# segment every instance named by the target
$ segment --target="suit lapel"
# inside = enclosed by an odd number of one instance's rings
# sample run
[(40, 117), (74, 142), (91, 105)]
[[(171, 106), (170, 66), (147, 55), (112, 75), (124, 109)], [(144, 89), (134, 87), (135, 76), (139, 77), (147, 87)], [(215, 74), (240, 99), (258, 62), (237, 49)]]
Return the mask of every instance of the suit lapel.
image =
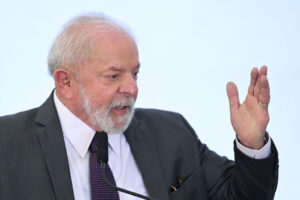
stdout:
[(63, 135), (58, 117), (54, 103), (53, 98), (53, 93), (44, 104), (40, 108), (36, 119), (37, 129), (37, 137), (41, 147), (44, 157), (52, 185), (55, 195), (57, 200), (74, 200), (72, 185), (67, 156), (66, 150), (64, 142)]
[(125, 133), (126, 138), (129, 144), (134, 157), (137, 164), (140, 170), (146, 187), (151, 197), (155, 197), (161, 199), (161, 200), (168, 199), (168, 194), (164, 187), (164, 177), (161, 169), (160, 162), (157, 156), (158, 154), (157, 150), (155, 147), (154, 137), (146, 131), (139, 128), (139, 121), (135, 118), (134, 118), (129, 128)]

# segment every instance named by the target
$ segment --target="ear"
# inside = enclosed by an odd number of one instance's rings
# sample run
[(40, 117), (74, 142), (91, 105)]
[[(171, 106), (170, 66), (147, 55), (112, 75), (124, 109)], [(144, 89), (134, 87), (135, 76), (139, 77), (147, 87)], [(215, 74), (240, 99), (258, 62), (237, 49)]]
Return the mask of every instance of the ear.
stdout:
[(75, 82), (76, 81), (74, 76), (72, 72), (66, 69), (57, 69), (54, 73), (54, 78), (57, 92), (67, 99), (71, 99), (73, 95), (74, 88), (75, 86), (73, 82)]

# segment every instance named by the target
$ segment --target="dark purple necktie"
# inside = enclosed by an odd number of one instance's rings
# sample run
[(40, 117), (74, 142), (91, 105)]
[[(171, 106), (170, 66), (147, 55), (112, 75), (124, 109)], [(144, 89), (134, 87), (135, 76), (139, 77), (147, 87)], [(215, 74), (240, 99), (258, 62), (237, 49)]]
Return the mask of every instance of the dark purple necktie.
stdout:
[[(115, 189), (111, 188), (106, 184), (101, 176), (101, 171), (100, 166), (97, 160), (97, 139), (96, 134), (107, 134), (104, 132), (97, 132), (94, 137), (91, 143), (90, 148), (90, 170), (91, 186), (91, 190), (92, 200), (119, 200), (119, 196), (117, 191)], [(106, 167), (106, 171), (105, 173), (108, 180), (111, 184), (116, 185), (113, 175), (108, 165)]]

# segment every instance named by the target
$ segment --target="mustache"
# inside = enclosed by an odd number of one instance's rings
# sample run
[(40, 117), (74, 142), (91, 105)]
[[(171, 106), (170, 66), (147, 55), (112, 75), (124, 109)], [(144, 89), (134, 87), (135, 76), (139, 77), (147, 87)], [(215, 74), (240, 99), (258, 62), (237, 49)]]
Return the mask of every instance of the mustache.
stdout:
[(123, 97), (118, 97), (113, 99), (113, 100), (109, 106), (109, 108), (118, 107), (126, 106), (132, 108), (134, 106), (135, 102), (134, 98), (133, 97), (125, 96), (121, 96)]

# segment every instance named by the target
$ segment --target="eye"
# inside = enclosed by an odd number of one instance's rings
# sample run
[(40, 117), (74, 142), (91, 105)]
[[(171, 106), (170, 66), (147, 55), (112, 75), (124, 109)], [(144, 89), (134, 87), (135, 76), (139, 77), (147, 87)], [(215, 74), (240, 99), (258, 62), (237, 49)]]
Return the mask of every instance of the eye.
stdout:
[(116, 79), (117, 78), (117, 74), (114, 74), (109, 77), (112, 79)]
[(118, 79), (119, 78), (119, 74), (108, 74), (104, 77), (109, 81), (114, 81)]
[(140, 72), (135, 72), (133, 75), (136, 80), (138, 76), (138, 74)]
[(114, 80), (118, 78), (119, 76), (119, 74), (111, 74), (107, 75), (107, 78), (111, 80)]

